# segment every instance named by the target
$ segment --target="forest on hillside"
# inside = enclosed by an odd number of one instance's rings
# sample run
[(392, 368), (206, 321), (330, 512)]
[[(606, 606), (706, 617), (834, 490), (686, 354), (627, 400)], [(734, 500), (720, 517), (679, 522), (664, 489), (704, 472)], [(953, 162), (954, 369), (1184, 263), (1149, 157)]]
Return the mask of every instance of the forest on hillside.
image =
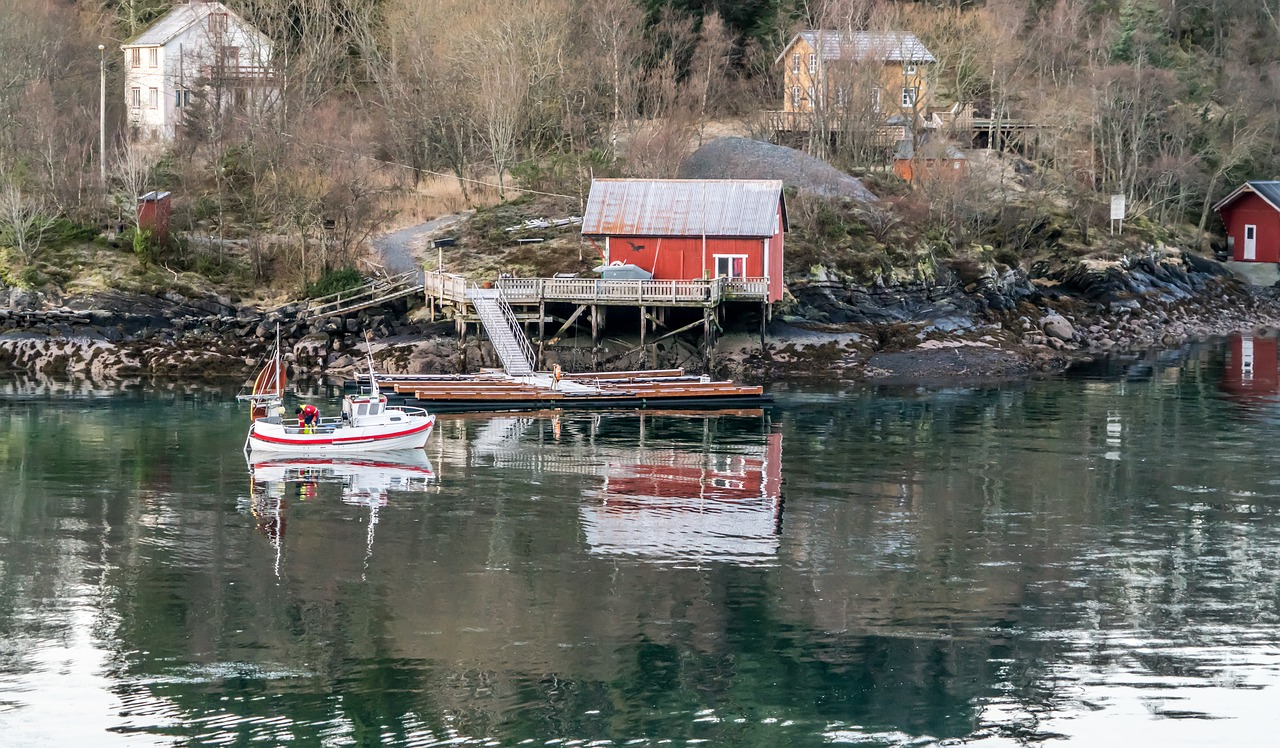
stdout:
[[(908, 31), (918, 35), (937, 59), (929, 72), (936, 107), (968, 106), (994, 120), (1019, 121), (1028, 135), (1001, 144), (1018, 162), (994, 192), (965, 185), (894, 185), (882, 178), (891, 149), (868, 146), (866, 112), (820, 124), (800, 145), (850, 173), (871, 175), (900, 198), (873, 212), (850, 213), (835, 246), (861, 234), (885, 242), (890, 226), (912, 225), (895, 240), (929, 244), (931, 251), (959, 251), (978, 242), (1025, 252), (1065, 236), (1088, 246), (1106, 225), (1105, 196), (1124, 192), (1134, 217), (1154, 225), (1211, 224), (1211, 204), (1243, 179), (1275, 177), (1280, 139), (1280, 0), (527, 0), (225, 0), (273, 40), (280, 95), (270, 106), (225, 111), (199, 95), (182, 137), (164, 148), (132, 141), (125, 122), (121, 45), (173, 5), (162, 0), (0, 0), (0, 237), (9, 270), (34, 262), (54, 238), (113, 221), (137, 222), (132, 197), (144, 189), (172, 189), (178, 197), (177, 226), (207, 237), (206, 249), (231, 236), (244, 237), (254, 280), (305, 280), (324, 269), (347, 265), (396, 211), (443, 212), (474, 202), (480, 192), (505, 200), (517, 189), (581, 197), (592, 175), (672, 176), (688, 151), (724, 128), (763, 139), (771, 136), (768, 113), (782, 106), (780, 50), (799, 28)], [(106, 46), (107, 154), (98, 154), (99, 42)], [(173, 266), (214, 266), (225, 258), (187, 246), (166, 259)], [(821, 230), (822, 208), (810, 206), (796, 214)], [(144, 255), (165, 251), (133, 244)]]

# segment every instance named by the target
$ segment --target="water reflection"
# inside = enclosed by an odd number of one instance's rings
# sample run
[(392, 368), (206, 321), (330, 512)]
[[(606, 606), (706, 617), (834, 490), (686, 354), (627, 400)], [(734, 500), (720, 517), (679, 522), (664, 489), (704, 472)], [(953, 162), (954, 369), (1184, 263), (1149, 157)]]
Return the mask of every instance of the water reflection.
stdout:
[(255, 517), (257, 529), (271, 540), (276, 552), (274, 571), (279, 577), (286, 525), (287, 503), (292, 500), (303, 502), (320, 500), (322, 486), (336, 486), (344, 504), (369, 507), (365, 565), (372, 555), (379, 508), (386, 506), (390, 492), (424, 492), (436, 483), (436, 474), (429, 459), (422, 450), (404, 450), (362, 455), (345, 455), (340, 457), (248, 455), (251, 488), (247, 510)]
[(244, 415), (227, 393), (141, 391), (124, 398), (0, 402), (0, 728), (20, 745), (174, 744), (438, 745), (449, 744), (821, 745), (1202, 744), (1265, 745), (1271, 740), (1270, 710), (1280, 679), (1280, 487), (1270, 449), (1275, 425), (1246, 413), (1223, 387), (1234, 353), (1225, 345), (1129, 359), (1114, 372), (1001, 387), (782, 393), (776, 410), (732, 413), (580, 413), (442, 418), (429, 446), (430, 465), (275, 460), (247, 467), (242, 454)]
[[(760, 409), (706, 413), (685, 411), (600, 413), (569, 417), (554, 413), (486, 418), (477, 424), (467, 441), (469, 460), (503, 470), (519, 470), (542, 482), (560, 475), (590, 476), (582, 490), (579, 515), (588, 550), (592, 554), (633, 556), (659, 562), (692, 563), (715, 561), (748, 564), (771, 562), (778, 552), (782, 518), (782, 433)], [(730, 440), (718, 428), (731, 424), (734, 432)]]

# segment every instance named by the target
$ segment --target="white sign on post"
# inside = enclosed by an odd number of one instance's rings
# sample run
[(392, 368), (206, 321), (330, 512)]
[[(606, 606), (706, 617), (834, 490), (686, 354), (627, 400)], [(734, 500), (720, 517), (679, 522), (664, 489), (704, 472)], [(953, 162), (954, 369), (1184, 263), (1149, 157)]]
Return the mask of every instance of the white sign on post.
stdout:
[(1125, 214), (1126, 202), (1125, 195), (1121, 194), (1111, 195), (1111, 201), (1110, 216), (1111, 220), (1123, 220)]
[(1121, 232), (1123, 228), (1123, 221), (1125, 214), (1126, 200), (1124, 194), (1116, 194), (1111, 196), (1111, 207), (1110, 211), (1111, 227), (1111, 234), (1117, 233), (1117, 222)]

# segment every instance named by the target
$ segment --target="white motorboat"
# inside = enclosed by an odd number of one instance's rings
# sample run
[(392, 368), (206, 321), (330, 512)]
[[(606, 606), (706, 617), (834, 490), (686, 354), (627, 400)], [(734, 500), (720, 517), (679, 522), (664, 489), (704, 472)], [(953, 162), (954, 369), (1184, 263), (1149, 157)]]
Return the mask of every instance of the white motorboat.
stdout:
[(246, 450), (311, 455), (326, 455), (395, 450), (421, 449), (427, 442), (435, 424), (435, 417), (422, 408), (388, 405), (386, 396), (380, 393), (370, 360), (368, 384), (361, 393), (344, 396), (339, 417), (319, 418), (317, 423), (305, 426), (284, 414), (283, 399), (286, 375), (278, 341), (271, 358), (255, 380), (253, 394), (241, 397), (250, 401), (252, 422), (246, 441)]

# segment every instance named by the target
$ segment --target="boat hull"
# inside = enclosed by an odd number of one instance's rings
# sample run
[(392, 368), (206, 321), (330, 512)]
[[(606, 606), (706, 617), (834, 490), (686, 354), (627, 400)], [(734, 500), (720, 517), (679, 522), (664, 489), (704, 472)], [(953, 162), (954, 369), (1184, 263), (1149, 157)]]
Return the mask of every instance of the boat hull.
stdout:
[(434, 427), (435, 419), (433, 415), (408, 417), (392, 425), (363, 426), (340, 426), (320, 430), (316, 433), (299, 433), (299, 429), (261, 420), (253, 422), (247, 444), (252, 451), (317, 455), (347, 454), (418, 449), (424, 447)]

